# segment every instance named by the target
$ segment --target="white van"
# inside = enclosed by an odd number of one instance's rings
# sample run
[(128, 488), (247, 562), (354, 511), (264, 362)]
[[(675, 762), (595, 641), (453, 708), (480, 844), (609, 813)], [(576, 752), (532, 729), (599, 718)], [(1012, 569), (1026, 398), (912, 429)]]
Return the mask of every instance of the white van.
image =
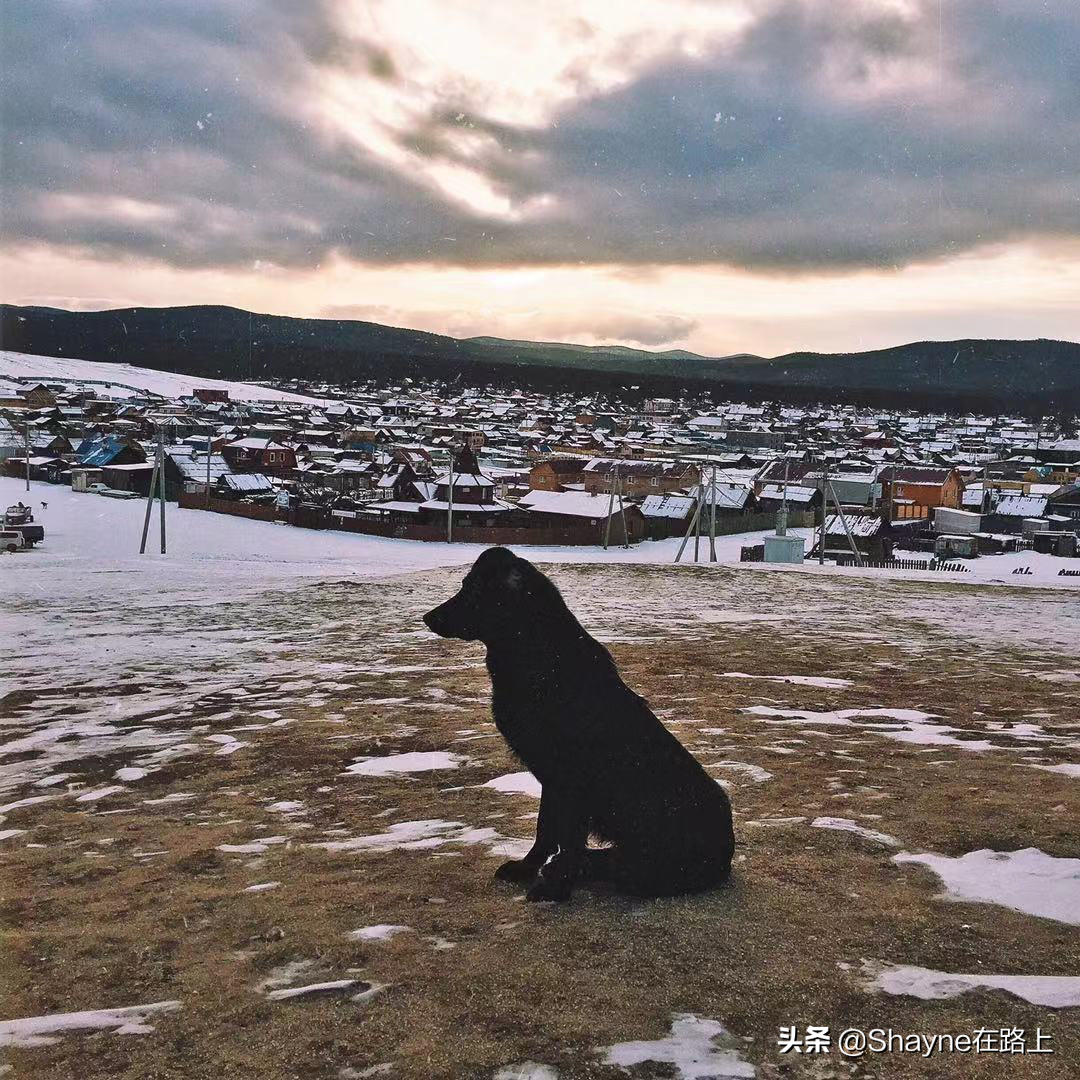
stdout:
[(0, 532), (0, 551), (5, 552), (15, 552), (24, 549), (26, 545), (25, 539), (21, 531), (12, 529), (2, 529)]

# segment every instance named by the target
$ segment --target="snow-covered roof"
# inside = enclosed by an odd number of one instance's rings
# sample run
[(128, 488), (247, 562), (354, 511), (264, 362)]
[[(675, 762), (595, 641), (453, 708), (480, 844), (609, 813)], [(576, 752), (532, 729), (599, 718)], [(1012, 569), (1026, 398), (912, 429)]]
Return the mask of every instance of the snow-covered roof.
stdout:
[(268, 491), (273, 489), (273, 485), (269, 478), (262, 474), (234, 474), (230, 473), (222, 476), (221, 478), (226, 487), (233, 491), (250, 493), (255, 492)]
[(654, 518), (667, 518), (679, 520), (685, 519), (693, 510), (695, 503), (695, 498), (688, 496), (655, 494), (647, 496), (641, 504), (642, 513), (647, 517)]
[(247, 437), (227, 443), (227, 447), (244, 449), (257, 450), (284, 451), (290, 448), (269, 438)]
[(1048, 500), (1046, 496), (1006, 495), (1000, 499), (995, 509), (995, 514), (1025, 518), (1034, 518), (1045, 515)]
[[(818, 488), (789, 484), (786, 488), (786, 498), (789, 503), (810, 503), (818, 493)], [(780, 501), (784, 499), (784, 485), (778, 484), (764, 484), (759, 497), (766, 499)]]
[[(845, 515), (847, 526), (852, 535), (865, 537), (877, 535), (883, 522), (877, 517), (853, 515)], [(829, 516), (826, 520), (825, 530), (827, 535), (846, 535), (844, 527), (839, 516), (834, 514)]]
[[(453, 477), (453, 483), (455, 487), (463, 486), (472, 487), (492, 487), (496, 483), (493, 479), (481, 473), (462, 473), (454, 472)], [(451, 481), (449, 470), (438, 473), (435, 479), (437, 484), (444, 485), (449, 485)]]
[(618, 499), (612, 501), (608, 494), (592, 494), (574, 491), (570, 492), (533, 491), (521, 498), (520, 505), (534, 512), (589, 518), (607, 518), (609, 505), (613, 505), (613, 511), (617, 514), (619, 507)]

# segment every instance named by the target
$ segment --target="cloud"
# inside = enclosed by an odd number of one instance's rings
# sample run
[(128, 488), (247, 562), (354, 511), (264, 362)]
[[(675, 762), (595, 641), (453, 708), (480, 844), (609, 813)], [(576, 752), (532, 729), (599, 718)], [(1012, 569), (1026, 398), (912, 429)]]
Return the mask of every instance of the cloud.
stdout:
[[(506, 5), (479, 36), (474, 8), (440, 7), (448, 42), (441, 52), (380, 6), (382, 22), (365, 23), (348, 4), (278, 0), (42, 1), (6, 10), (0, 76), (6, 114), (0, 132), (4, 241), (189, 268), (316, 267), (337, 256), (367, 264), (419, 263), (470, 266), (541, 264), (680, 265), (721, 263), (745, 268), (804, 271), (899, 266), (1021, 238), (1076, 237), (1080, 229), (1080, 7), (1069, 0), (932, 3), (928, 0), (749, 0), (745, 6), (672, 2), (668, 20), (618, 23), (620, 5), (546, 6), (536, 49), (520, 42), (520, 26), (537, 21), (535, 10)], [(630, 315), (606, 336), (651, 345), (679, 339), (687, 332), (677, 322), (644, 322)]]

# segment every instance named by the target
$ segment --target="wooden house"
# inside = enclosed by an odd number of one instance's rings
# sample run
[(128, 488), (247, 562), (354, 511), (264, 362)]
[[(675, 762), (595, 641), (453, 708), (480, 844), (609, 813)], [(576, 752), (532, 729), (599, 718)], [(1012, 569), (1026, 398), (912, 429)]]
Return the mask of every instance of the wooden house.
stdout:
[(283, 475), (296, 468), (296, 454), (294, 449), (269, 438), (248, 437), (225, 444), (222, 448), (222, 453), (231, 470), (237, 472), (260, 473), (268, 475)]

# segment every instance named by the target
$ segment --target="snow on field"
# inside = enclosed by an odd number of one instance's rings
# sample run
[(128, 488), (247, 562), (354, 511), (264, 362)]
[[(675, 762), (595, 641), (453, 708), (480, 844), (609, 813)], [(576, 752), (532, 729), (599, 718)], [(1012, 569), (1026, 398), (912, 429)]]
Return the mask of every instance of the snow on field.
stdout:
[(852, 819), (822, 816), (816, 818), (810, 823), (811, 827), (849, 832), (883, 845), (891, 847), (899, 847), (901, 842), (889, 834), (871, 829), (859, 824)]
[[(28, 496), (23, 482), (0, 476), (0, 501), (4, 506), (21, 499), (34, 507), (37, 521), (46, 528), (46, 541), (33, 550), (5, 557), (6, 586), (39, 596), (45, 593), (68, 596), (103, 590), (141, 591), (179, 580), (227, 578), (233, 586), (315, 576), (357, 576), (366, 579), (439, 567), (471, 564), (484, 545), (430, 543), (299, 528), (168, 506), (167, 513), (167, 555), (159, 555), (157, 514), (152, 521), (146, 556), (138, 554), (145, 510), (144, 501), (110, 499), (36, 482)], [(995, 583), (1023, 586), (1048, 583), (1063, 591), (1080, 589), (1080, 579), (1056, 577), (1059, 568), (1076, 566), (1076, 561), (1028, 553), (973, 560), (971, 574), (956, 575), (864, 570), (804, 564), (803, 568), (739, 564), (741, 547), (760, 542), (766, 531), (717, 538), (718, 565), (740, 565), (748, 573), (788, 572), (917, 580), (929, 585)], [(567, 563), (673, 564), (680, 540), (647, 541), (630, 548), (526, 546), (517, 550), (533, 562)], [(1019, 579), (1010, 575), (1018, 560), (1032, 567), (1032, 576)], [(712, 564), (687, 562), (685, 556), (681, 566), (707, 568)], [(96, 579), (105, 574), (116, 575), (108, 582)]]
[(1001, 975), (948, 973), (911, 965), (877, 964), (864, 961), (863, 970), (867, 978), (866, 989), (896, 996), (909, 996), (925, 1000), (940, 1000), (955, 997), (974, 989), (995, 989), (1004, 991), (1035, 1005), (1056, 1008), (1080, 1007), (1080, 976)]
[(718, 678), (747, 679), (753, 679), (791, 684), (826, 689), (844, 689), (852, 686), (853, 682), (847, 679), (818, 676), (778, 675), (755, 675), (739, 672), (727, 672), (718, 674)]
[(772, 779), (773, 774), (760, 766), (735, 760), (722, 760), (706, 765), (710, 769), (717, 768), (734, 772), (747, 778), (754, 783), (761, 783)]
[(92, 385), (99, 396), (125, 398), (147, 392), (173, 398), (192, 395), (195, 387), (228, 390), (232, 399), (244, 401), (264, 401), (324, 404), (326, 399), (303, 396), (249, 383), (192, 376), (140, 367), (124, 363), (110, 363), (0, 351), (0, 388), (6, 392), (10, 387), (30, 385), (37, 381), (80, 383)]
[(1029, 767), (1080, 779), (1080, 763), (1060, 763), (1062, 764), (1050, 765), (1036, 764)]
[(352, 931), (348, 934), (349, 939), (363, 941), (389, 941), (399, 934), (413, 931), (412, 927), (399, 924), (377, 924)]
[(521, 771), (497, 777), (487, 782), (483, 786), (507, 794), (524, 794), (537, 798), (541, 798), (542, 788), (539, 782), (530, 772)]
[(528, 842), (501, 836), (492, 828), (473, 828), (461, 822), (434, 819), (393, 823), (382, 833), (337, 840), (309, 843), (309, 847), (335, 852), (374, 850), (429, 850), (449, 843), (470, 845), (485, 844), (492, 855), (502, 855), (522, 844), (526, 844), (526, 850), (532, 845)]
[(528, 1061), (519, 1063), (499, 1068), (493, 1075), (492, 1080), (559, 1080), (559, 1073), (549, 1065)]
[(164, 1001), (144, 1005), (56, 1014), (0, 1022), (0, 1046), (29, 1047), (53, 1044), (59, 1041), (59, 1036), (67, 1032), (100, 1031), (110, 1030), (115, 1034), (126, 1035), (150, 1033), (155, 1029), (147, 1020), (156, 1014), (173, 1011), (181, 1007), (180, 1001)]
[(1027, 848), (1009, 852), (1001, 852), (985, 849), (969, 852), (958, 858), (932, 854), (898, 853), (891, 861), (900, 864), (921, 863), (938, 875), (945, 887), (942, 897), (950, 900), (996, 904), (1033, 915), (1080, 926), (1080, 859), (1053, 857), (1036, 848)]
[(374, 984), (356, 979), (342, 979), (268, 991), (266, 997), (273, 1001), (285, 1001), (316, 996), (332, 996), (349, 992), (351, 1001), (358, 1002), (369, 1000), (380, 988)]
[(345, 773), (364, 776), (390, 776), (408, 773), (457, 768), (465, 759), (459, 755), (440, 751), (432, 752), (413, 752), (377, 757), (365, 757), (346, 767)]
[(757, 1076), (756, 1068), (743, 1057), (740, 1049), (734, 1046), (735, 1038), (717, 1021), (688, 1014), (676, 1014), (672, 1019), (670, 1035), (659, 1040), (626, 1042), (600, 1049), (604, 1054), (603, 1063), (626, 1069), (647, 1063), (665, 1064), (673, 1067), (672, 1075), (680, 1080), (744, 1080)]
[[(763, 717), (765, 723), (803, 727), (821, 725), (834, 727), (853, 728), (897, 741), (916, 745), (947, 746), (974, 752), (992, 751), (998, 748), (991, 741), (958, 738), (950, 732), (963, 730), (930, 722), (935, 715), (912, 709), (854, 709), (818, 712), (805, 710), (784, 709), (765, 705), (743, 707), (743, 712)], [(861, 718), (872, 718), (875, 722), (855, 723)], [(878, 722), (879, 717), (883, 720), (896, 720), (893, 724)]]

